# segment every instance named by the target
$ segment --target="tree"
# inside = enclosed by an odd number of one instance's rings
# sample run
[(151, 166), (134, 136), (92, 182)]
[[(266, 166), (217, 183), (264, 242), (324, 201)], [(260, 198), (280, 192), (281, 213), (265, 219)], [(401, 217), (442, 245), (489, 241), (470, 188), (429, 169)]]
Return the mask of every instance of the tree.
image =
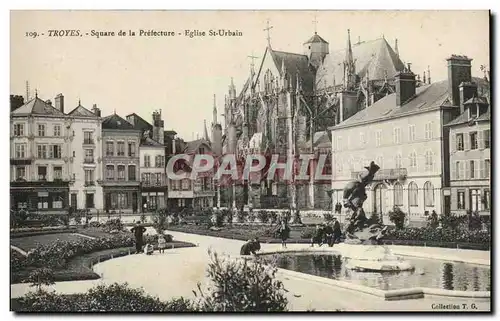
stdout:
[(20, 95), (10, 95), (10, 110), (11, 112), (24, 105), (24, 97)]
[(151, 217), (153, 224), (153, 226), (158, 234), (162, 234), (166, 227), (167, 219), (167, 218), (169, 214), (167, 208), (162, 208), (164, 209), (159, 209), (154, 212)]
[(389, 217), (390, 221), (394, 223), (396, 227), (396, 229), (403, 229), (404, 227), (405, 219), (406, 215), (399, 207), (395, 206), (394, 207), (393, 211), (390, 211), (389, 213)]
[(40, 268), (33, 270), (30, 274), (27, 281), (33, 283), (29, 286), (36, 287), (37, 287), (37, 291), (42, 291), (42, 286), (45, 285), (50, 286), (48, 285), (53, 285), (55, 282), (54, 275), (52, 269), (48, 268)]

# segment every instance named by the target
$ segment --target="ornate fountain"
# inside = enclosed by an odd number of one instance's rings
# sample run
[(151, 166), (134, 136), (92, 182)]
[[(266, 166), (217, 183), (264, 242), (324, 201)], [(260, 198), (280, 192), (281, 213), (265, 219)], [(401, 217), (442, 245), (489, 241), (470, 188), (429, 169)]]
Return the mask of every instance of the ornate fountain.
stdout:
[(351, 213), (350, 219), (345, 231), (346, 238), (345, 243), (350, 245), (346, 255), (346, 267), (349, 269), (364, 272), (374, 272), (405, 271), (412, 270), (415, 268), (409, 262), (400, 257), (394, 255), (388, 247), (380, 243), (387, 231), (387, 227), (380, 224), (376, 224), (368, 225), (366, 216), (362, 207), (364, 202), (367, 198), (366, 191), (366, 186), (374, 180), (375, 173), (381, 168), (372, 161), (368, 167), (365, 167), (366, 171), (360, 174), (357, 180), (352, 181), (347, 184), (344, 189), (343, 198), (344, 207)]

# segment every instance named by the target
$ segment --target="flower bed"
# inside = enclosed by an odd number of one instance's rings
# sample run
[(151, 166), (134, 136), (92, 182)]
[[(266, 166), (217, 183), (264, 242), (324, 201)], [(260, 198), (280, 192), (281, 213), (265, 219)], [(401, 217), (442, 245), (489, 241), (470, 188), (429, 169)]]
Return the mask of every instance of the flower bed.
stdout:
[(448, 242), (489, 244), (491, 241), (491, 237), (490, 233), (486, 231), (461, 229), (454, 230), (452, 229), (436, 229), (429, 227), (424, 227), (422, 228), (406, 228), (401, 230), (393, 229), (389, 230), (386, 239), (393, 240), (408, 240), (417, 241), (440, 242)]
[(18, 312), (83, 312), (187, 312), (191, 310), (191, 302), (181, 298), (165, 302), (161, 301), (157, 298), (147, 295), (142, 289), (131, 289), (125, 284), (115, 284), (108, 286), (100, 285), (91, 289), (86, 293), (82, 294), (64, 295), (43, 291), (29, 293), (25, 296), (11, 301), (12, 303), (11, 310)]

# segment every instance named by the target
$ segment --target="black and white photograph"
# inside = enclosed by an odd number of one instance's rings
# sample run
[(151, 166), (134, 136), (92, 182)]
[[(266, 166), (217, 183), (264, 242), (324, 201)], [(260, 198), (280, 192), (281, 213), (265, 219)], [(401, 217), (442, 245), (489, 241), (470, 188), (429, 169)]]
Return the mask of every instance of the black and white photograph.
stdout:
[(161, 312), (165, 313), (344, 312), (389, 312), (492, 313), (492, 160), (490, 52), (492, 12), (484, 10), (10, 10), (10, 20), (10, 107), (9, 140), (10, 218), (10, 312)]

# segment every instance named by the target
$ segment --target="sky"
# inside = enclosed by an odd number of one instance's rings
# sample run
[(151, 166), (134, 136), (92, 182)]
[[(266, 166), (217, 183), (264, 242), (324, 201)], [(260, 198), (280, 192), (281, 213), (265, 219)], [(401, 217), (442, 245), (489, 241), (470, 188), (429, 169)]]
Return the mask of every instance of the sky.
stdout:
[[(397, 37), (401, 60), (412, 63), (412, 71), (420, 74), (430, 66), (432, 81), (447, 79), (446, 58), (453, 54), (466, 55), (472, 59), (472, 75), (481, 77), (480, 64), (489, 65), (489, 13), (485, 11), (12, 11), (11, 16), (10, 81), (10, 93), (26, 96), (26, 80), (29, 84), (32, 98), (36, 89), (40, 98), (53, 100), (57, 94), (64, 93), (66, 113), (76, 107), (79, 99), (88, 110), (96, 103), (104, 116), (115, 112), (123, 117), (134, 112), (151, 123), (153, 110), (161, 110), (166, 130), (175, 130), (182, 139), (191, 140), (203, 135), (203, 125), (205, 118), (209, 127), (212, 120), (213, 97), (215, 93), (220, 122), (228, 86), (232, 76), (238, 92), (248, 77), (252, 55), (262, 58), (267, 44), (266, 24), (268, 19), (271, 26), (270, 36), (273, 49), (301, 54), (303, 43), (314, 34), (315, 24), (319, 35), (329, 42), (329, 50), (333, 51), (345, 48), (349, 28), (352, 42), (372, 40), (384, 36), (393, 47)], [(140, 30), (175, 31), (175, 37), (91, 37), (91, 32)], [(241, 37), (188, 37), (177, 35), (188, 30), (208, 31), (222, 29), (243, 32)], [(50, 29), (78, 29), (83, 37), (47, 37)], [(26, 35), (34, 31), (40, 35), (35, 38)]]

